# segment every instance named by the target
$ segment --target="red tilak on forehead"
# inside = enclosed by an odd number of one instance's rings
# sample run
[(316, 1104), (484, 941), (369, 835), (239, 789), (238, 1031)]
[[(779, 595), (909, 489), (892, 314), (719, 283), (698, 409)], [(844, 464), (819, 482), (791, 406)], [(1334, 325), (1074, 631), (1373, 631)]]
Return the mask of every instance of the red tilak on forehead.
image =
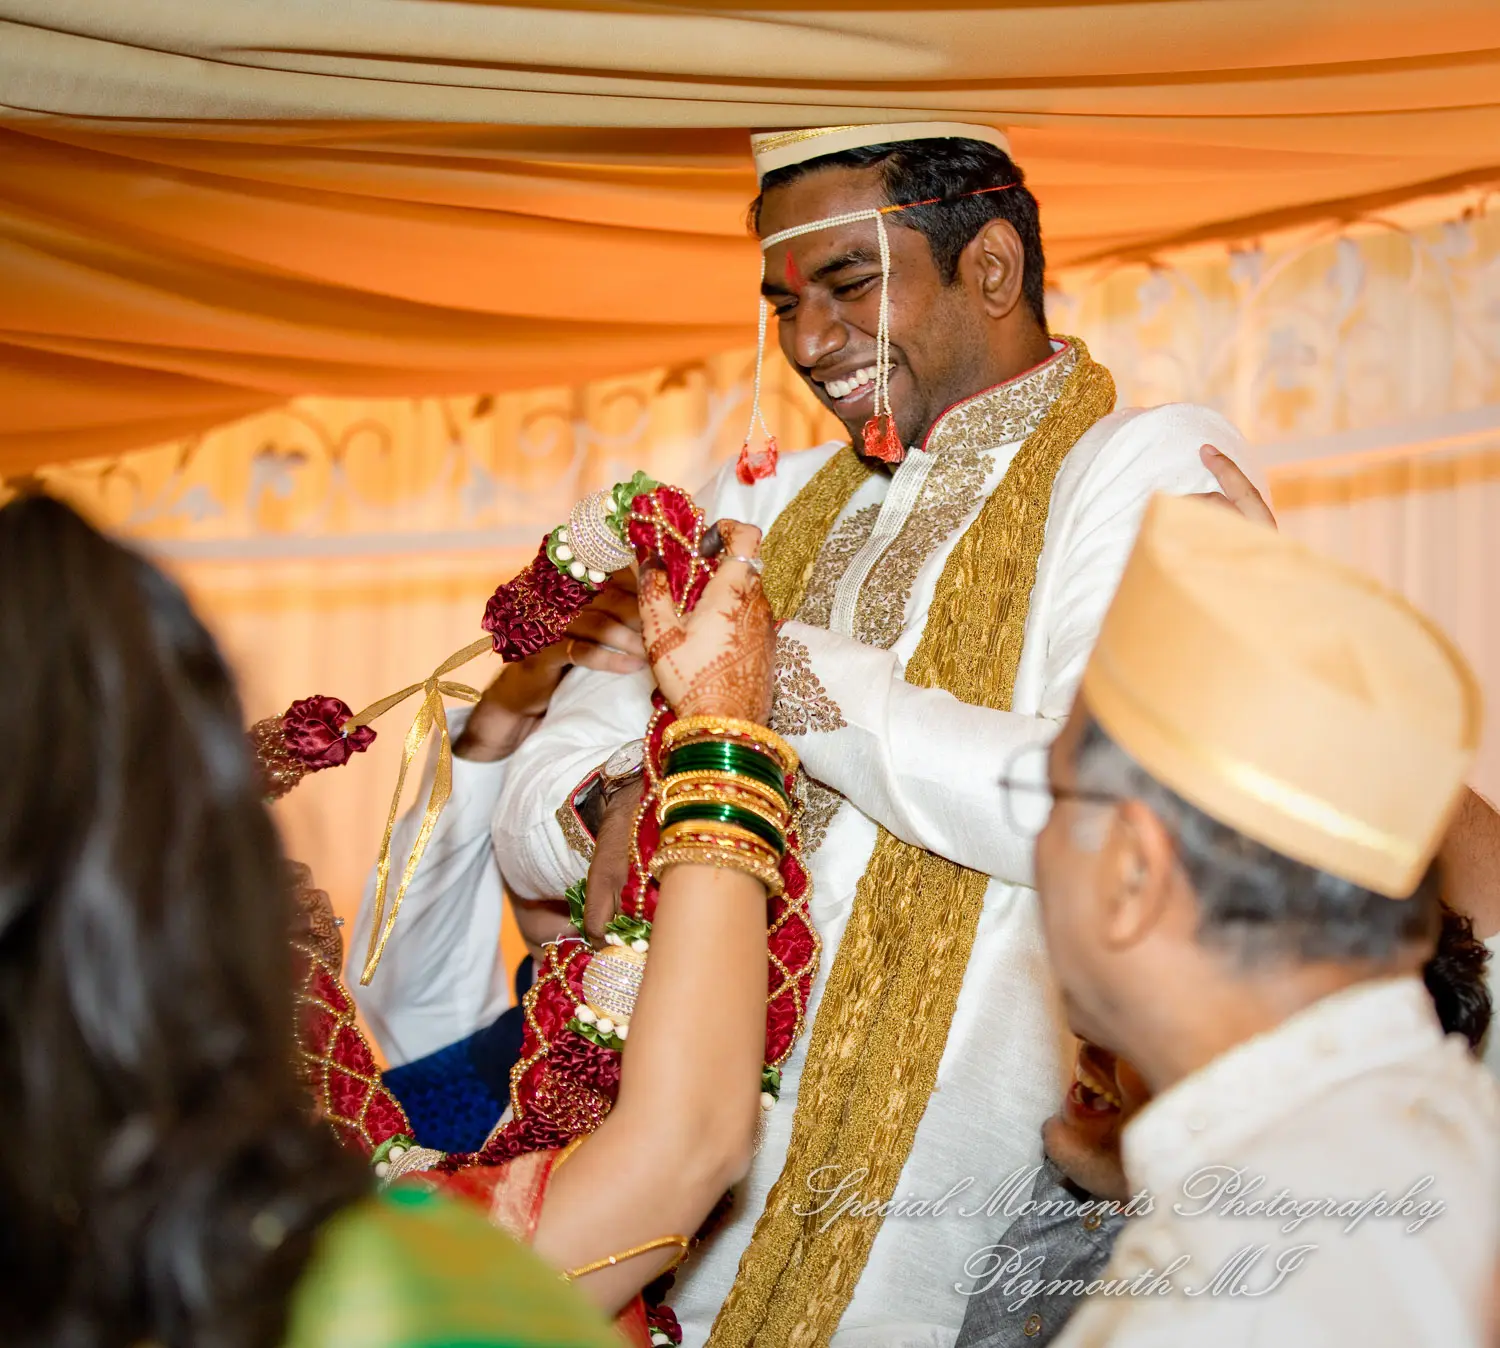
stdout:
[(805, 279), (797, 265), (792, 250), (788, 247), (784, 268), (784, 278), (787, 284), (795, 294), (799, 294), (805, 284)]

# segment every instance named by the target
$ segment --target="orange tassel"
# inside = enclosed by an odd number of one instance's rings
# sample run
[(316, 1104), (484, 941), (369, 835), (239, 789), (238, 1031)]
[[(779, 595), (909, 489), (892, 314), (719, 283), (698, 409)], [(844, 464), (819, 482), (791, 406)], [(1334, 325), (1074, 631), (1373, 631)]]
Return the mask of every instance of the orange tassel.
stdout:
[(773, 435), (767, 439), (765, 450), (752, 456), (748, 440), (743, 444), (736, 466), (736, 476), (741, 483), (748, 486), (775, 474), (780, 451), (776, 439)]
[(892, 417), (883, 413), (866, 421), (863, 428), (862, 437), (866, 456), (891, 464), (899, 463), (904, 459), (906, 450)]

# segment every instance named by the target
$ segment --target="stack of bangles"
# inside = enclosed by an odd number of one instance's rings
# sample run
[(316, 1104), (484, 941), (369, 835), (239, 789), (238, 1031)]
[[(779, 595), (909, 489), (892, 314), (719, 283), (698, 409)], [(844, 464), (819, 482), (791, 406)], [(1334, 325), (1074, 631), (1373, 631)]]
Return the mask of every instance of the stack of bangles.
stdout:
[(678, 864), (699, 864), (738, 869), (762, 881), (773, 898), (782, 892), (780, 869), (793, 808), (784, 782), (798, 767), (797, 753), (773, 731), (752, 722), (712, 716), (692, 716), (673, 722), (664, 732), (665, 765), (657, 807), (660, 841), (649, 868), (657, 879), (667, 867)]

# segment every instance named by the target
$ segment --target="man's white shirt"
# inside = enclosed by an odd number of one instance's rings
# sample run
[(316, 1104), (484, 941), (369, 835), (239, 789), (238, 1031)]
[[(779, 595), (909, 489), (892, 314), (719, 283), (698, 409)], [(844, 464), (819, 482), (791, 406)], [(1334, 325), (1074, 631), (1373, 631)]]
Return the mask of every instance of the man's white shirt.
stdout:
[(1248, 1348), (1400, 1348), (1417, 1343), (1462, 1348), (1489, 1343), (1483, 1324), (1492, 1289), (1500, 1224), (1500, 1089), (1458, 1035), (1444, 1038), (1422, 980), (1415, 977), (1365, 983), (1320, 1001), (1274, 1029), (1238, 1046), (1158, 1096), (1125, 1129), (1122, 1155), (1132, 1189), (1150, 1194), (1151, 1211), (1127, 1220), (1101, 1280), (1128, 1291), (1088, 1297), (1059, 1340), (1060, 1348), (1137, 1348), (1185, 1344)]
[[(435, 826), (421, 862), (406, 893), (390, 939), (369, 987), (360, 986), (374, 915), (375, 875), (370, 875), (347, 943), (345, 981), (390, 1067), (399, 1067), (465, 1038), (494, 1021), (511, 1003), (512, 972), (505, 969), (499, 944), (505, 894), (490, 839), (491, 821), (509, 770), (509, 762), (477, 762), (453, 756), (452, 796)], [(421, 824), (436, 765), (436, 753), (431, 753), (415, 799), (420, 802), (399, 820), (393, 832), (391, 874), (386, 911)], [(457, 740), (472, 710), (466, 706), (448, 712), (451, 737)]]

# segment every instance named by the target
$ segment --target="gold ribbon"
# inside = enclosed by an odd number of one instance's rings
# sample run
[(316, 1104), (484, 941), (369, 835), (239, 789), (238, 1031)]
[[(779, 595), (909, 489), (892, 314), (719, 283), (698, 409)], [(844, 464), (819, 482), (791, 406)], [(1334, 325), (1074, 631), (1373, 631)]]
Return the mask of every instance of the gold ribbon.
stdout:
[[(423, 699), (405, 737), (402, 760), (378, 857), (374, 915), (366, 961), (359, 980), (363, 987), (370, 983), (381, 958), (408, 889), (441, 812), (452, 793), (452, 754), (443, 696), (454, 696), (472, 704), (479, 702), (482, 693), (467, 685), (446, 680), (444, 676), (492, 648), (492, 641), (487, 635), (453, 654), (423, 680), (373, 703), (345, 723), (344, 730), (369, 723), (420, 691)], [(438, 758), (434, 779), (414, 846), (407, 860), (388, 915), (385, 911), (391, 860), (392, 839), (408, 772), (428, 735), (436, 728), (438, 735)]]
[[(799, 1090), (788, 1154), (709, 1338), (710, 1348), (811, 1348), (828, 1342), (846, 1308), (880, 1227), (879, 1217), (824, 1223), (808, 1202), (812, 1172), (829, 1165), (841, 1176), (864, 1172), (861, 1197), (881, 1205), (893, 1195), (933, 1088), (990, 878), (901, 841), (880, 828), (814, 1023)], [(952, 552), (939, 579), (920, 642), (904, 674), (912, 685), (943, 688), (967, 703), (1009, 709), (1055, 476), (1067, 454), (1087, 430), (1114, 407), (1115, 389), (1111, 375), (1077, 341), (1078, 362), (1040, 426), (1021, 446), (1001, 482)], [(765, 583), (779, 618), (794, 612), (819, 547), (839, 512), (830, 508), (840, 491), (846, 503), (861, 478), (852, 450), (834, 458), (803, 490), (767, 535)], [(771, 551), (782, 540), (790, 553), (785, 559)]]

